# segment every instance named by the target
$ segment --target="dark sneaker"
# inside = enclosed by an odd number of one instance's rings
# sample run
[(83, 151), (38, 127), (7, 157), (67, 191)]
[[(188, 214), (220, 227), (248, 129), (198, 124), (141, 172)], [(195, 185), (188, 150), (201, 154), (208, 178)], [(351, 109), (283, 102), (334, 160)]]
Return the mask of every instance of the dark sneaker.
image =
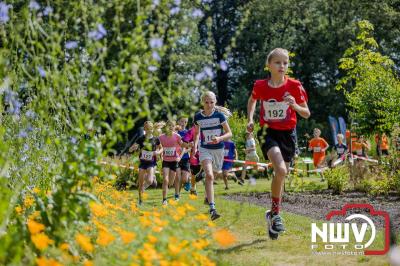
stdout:
[(179, 201), (180, 200), (180, 196), (179, 195), (175, 195), (174, 197), (175, 201)]
[(138, 206), (142, 206), (143, 202), (141, 199), (139, 199), (138, 204)]
[(191, 188), (191, 183), (190, 182), (186, 182), (184, 185), (184, 189), (185, 191), (189, 191)]
[(192, 195), (196, 195), (197, 196), (198, 195), (196, 190), (191, 190), (190, 193)]
[(168, 204), (167, 200), (163, 200), (162, 203), (162, 205), (166, 205), (164, 206), (168, 205)]
[(229, 187), (225, 187), (225, 190), (229, 190)]
[(267, 223), (267, 227), (269, 236), (272, 240), (276, 240), (278, 238), (279, 234), (285, 231), (285, 230), (282, 219), (280, 216), (281, 215), (272, 215), (271, 211), (269, 209), (267, 212), (266, 210), (265, 216)]
[(221, 217), (217, 212), (216, 209), (212, 209), (211, 211), (210, 209), (211, 220), (213, 221)]

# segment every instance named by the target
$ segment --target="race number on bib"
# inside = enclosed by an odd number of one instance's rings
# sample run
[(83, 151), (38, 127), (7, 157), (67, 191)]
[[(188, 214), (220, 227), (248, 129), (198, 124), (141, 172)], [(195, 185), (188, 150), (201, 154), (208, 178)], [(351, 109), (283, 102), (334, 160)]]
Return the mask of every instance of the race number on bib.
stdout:
[(148, 161), (152, 161), (153, 159), (154, 152), (152, 151), (148, 151), (142, 150), (140, 159)]
[(269, 102), (265, 101), (263, 102), (264, 114), (264, 120), (281, 120), (286, 118), (287, 111), (288, 107), (289, 107), (287, 103), (283, 102)]
[(220, 136), (221, 134), (221, 129), (214, 129), (212, 130), (203, 130), (204, 139), (205, 143), (207, 143), (208, 144), (213, 142), (213, 137)]
[(343, 154), (344, 152), (344, 148), (337, 148), (337, 153), (339, 154)]
[(315, 152), (321, 152), (321, 147), (314, 147), (313, 150)]
[(224, 149), (224, 157), (227, 157), (229, 154), (229, 149)]
[(164, 155), (167, 156), (175, 156), (176, 154), (176, 147), (165, 147), (164, 150)]

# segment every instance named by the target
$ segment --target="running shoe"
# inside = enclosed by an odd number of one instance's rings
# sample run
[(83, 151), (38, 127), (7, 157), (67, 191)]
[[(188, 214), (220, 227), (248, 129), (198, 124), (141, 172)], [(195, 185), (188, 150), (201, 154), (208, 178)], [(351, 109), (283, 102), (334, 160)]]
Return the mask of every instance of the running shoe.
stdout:
[(267, 228), (269, 236), (272, 240), (276, 240), (278, 238), (279, 234), (285, 231), (285, 230), (281, 216), (277, 214), (276, 215), (272, 215), (272, 212), (269, 210), (265, 212), (265, 216), (267, 223)]
[(167, 200), (163, 200), (162, 203), (162, 205), (166, 205), (164, 206), (168, 205), (168, 204)]
[(218, 214), (216, 210), (217, 209), (211, 209), (210, 212), (210, 216), (212, 221), (213, 221), (221, 217), (222, 216)]

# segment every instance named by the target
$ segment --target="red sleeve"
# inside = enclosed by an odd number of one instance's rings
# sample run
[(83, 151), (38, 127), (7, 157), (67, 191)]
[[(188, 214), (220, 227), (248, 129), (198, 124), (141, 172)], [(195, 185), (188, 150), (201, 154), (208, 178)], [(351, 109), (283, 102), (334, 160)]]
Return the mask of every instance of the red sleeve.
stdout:
[(256, 80), (253, 86), (252, 94), (252, 98), (255, 100), (260, 100), (261, 98), (261, 93), (264, 86), (265, 88), (265, 80)]
[(295, 99), (297, 104), (301, 104), (306, 102), (307, 95), (303, 87), (302, 86), (301, 82), (293, 79), (290, 80), (291, 84), (291, 94)]

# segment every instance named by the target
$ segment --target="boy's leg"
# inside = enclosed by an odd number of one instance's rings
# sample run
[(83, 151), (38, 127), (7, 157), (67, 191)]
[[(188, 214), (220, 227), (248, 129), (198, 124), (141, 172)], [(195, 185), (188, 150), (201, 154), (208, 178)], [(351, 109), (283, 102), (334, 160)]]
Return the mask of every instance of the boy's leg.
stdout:
[(175, 177), (175, 181), (174, 185), (175, 189), (175, 200), (179, 200), (180, 189), (180, 185), (181, 183), (179, 178), (177, 177), (176, 172), (171, 169), (170, 170), (169, 175), (170, 177), (174, 176)]

